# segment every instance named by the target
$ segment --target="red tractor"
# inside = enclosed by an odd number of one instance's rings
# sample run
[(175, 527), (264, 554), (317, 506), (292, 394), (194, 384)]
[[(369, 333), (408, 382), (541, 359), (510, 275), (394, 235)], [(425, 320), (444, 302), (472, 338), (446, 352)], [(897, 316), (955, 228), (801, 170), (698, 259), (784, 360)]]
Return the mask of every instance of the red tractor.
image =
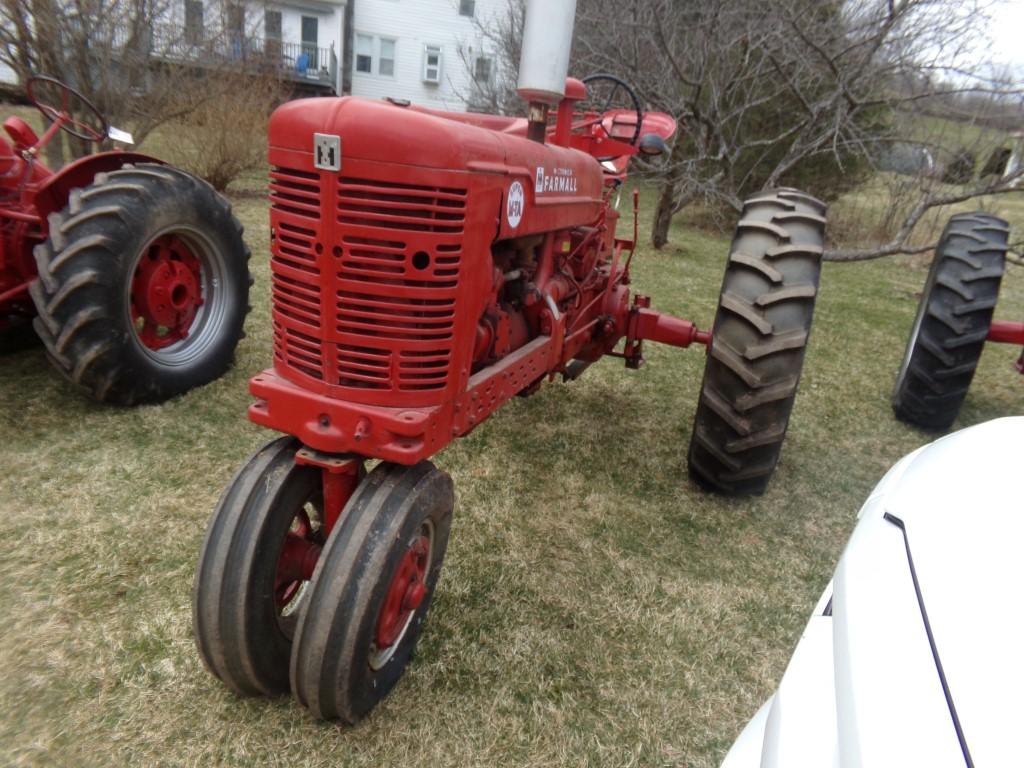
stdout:
[[(1024, 346), (1024, 322), (995, 321), (993, 315), (1004, 270), (1010, 225), (1004, 220), (981, 211), (952, 216), (941, 237), (931, 265), (893, 393), (892, 402), (896, 416), (906, 422), (926, 429), (945, 430), (952, 425), (964, 401), (986, 341)], [(1015, 368), (1024, 375), (1024, 352), (1023, 348)]]
[[(630, 268), (637, 237), (635, 199), (631, 237), (617, 237), (617, 197), (633, 155), (663, 150), (676, 125), (666, 114), (647, 113), (628, 84), (607, 75), (567, 80), (565, 62), (548, 86), (520, 86), (531, 102), (529, 119), (435, 111), (392, 100), (321, 98), (288, 103), (272, 114), (269, 130), (273, 367), (251, 378), (251, 421), (286, 434), (258, 451), (226, 488), (210, 521), (197, 568), (193, 600), (195, 640), (206, 667), (239, 695), (274, 695), (289, 691), (318, 717), (356, 722), (393, 688), (409, 662), (437, 583), (447, 545), (454, 503), (452, 480), (428, 460), (456, 438), (466, 435), (515, 395), (527, 395), (558, 374), (570, 381), (603, 356), (620, 357), (631, 369), (641, 366), (645, 341), (709, 350), (689, 456), (690, 473), (702, 484), (733, 495), (763, 492), (777, 461), (801, 371), (818, 283), (825, 221), (822, 203), (793, 189), (766, 191), (747, 201), (731, 251), (712, 332), (652, 309), (647, 295), (630, 295)], [(530, 27), (548, 26), (557, 3), (530, 4), (522, 59), (551, 64), (550, 50), (568, 51), (568, 39), (538, 51)]]
[(100, 111), (79, 92), (50, 77), (37, 76), (27, 81), (27, 97), (51, 123), (41, 138), (19, 117), (10, 117), (2, 124), (8, 138), (0, 137), (0, 345), (11, 349), (25, 341), (31, 323), (56, 369), (101, 402), (125, 404), (163, 400), (221, 376), (230, 366), (248, 308), (248, 251), (242, 239), (242, 228), (225, 200), (204, 182), (149, 156), (133, 152), (112, 151), (88, 155), (53, 172), (39, 160), (40, 153), (60, 130), (79, 142), (103, 142), (111, 130)]

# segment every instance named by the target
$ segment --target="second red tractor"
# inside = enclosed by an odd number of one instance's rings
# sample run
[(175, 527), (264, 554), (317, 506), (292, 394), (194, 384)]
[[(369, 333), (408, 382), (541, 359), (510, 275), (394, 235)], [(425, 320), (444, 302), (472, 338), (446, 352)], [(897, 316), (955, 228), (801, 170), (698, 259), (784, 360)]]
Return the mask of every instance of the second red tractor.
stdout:
[(57, 170), (45, 166), (40, 155), (61, 130), (73, 141), (98, 144), (108, 138), (109, 126), (100, 111), (79, 92), (51, 78), (40, 76), (27, 81), (28, 98), (50, 123), (41, 137), (22, 118), (11, 116), (2, 124), (6, 138), (0, 135), (0, 349), (12, 348), (39, 337), (54, 368), (99, 401), (120, 404), (160, 401), (217, 378), (227, 370), (243, 331), (249, 293), (248, 251), (242, 239), (242, 228), (226, 200), (200, 179), (152, 157), (128, 150), (89, 154)]

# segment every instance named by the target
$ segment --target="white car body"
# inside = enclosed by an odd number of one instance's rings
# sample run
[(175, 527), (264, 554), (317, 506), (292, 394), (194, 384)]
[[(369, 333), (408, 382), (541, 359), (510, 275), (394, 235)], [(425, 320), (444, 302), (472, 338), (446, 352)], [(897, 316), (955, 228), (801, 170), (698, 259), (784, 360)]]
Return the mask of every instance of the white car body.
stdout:
[(951, 434), (906, 456), (887, 473), (860, 509), (859, 520), (831, 581), (814, 611), (777, 690), (746, 727), (724, 760), (722, 768), (836, 768), (993, 767), (1024, 765), (1024, 638), (1020, 590), (1024, 583), (1024, 416), (995, 420)]

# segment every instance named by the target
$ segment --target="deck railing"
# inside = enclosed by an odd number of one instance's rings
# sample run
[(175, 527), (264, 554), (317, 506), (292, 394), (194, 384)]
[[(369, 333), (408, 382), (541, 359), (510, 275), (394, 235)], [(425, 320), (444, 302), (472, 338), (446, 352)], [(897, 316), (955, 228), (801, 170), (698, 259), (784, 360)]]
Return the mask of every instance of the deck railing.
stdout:
[(124, 34), (123, 39), (113, 41), (115, 50), (131, 51), (157, 60), (191, 64), (204, 67), (239, 66), (254, 73), (273, 72), (284, 78), (332, 90), (336, 89), (338, 66), (337, 56), (333, 47), (326, 48), (307, 43), (252, 36), (226, 30), (214, 35), (206, 35), (196, 30), (168, 25), (153, 25), (144, 40)]

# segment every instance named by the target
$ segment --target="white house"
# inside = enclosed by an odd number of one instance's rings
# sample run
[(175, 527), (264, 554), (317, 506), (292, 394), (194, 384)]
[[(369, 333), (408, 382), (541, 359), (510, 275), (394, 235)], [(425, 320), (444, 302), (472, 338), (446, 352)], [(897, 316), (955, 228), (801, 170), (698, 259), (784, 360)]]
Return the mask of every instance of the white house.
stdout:
[(347, 0), (353, 4), (352, 66), (351, 91), (354, 95), (373, 97), (393, 97), (436, 108), (462, 110), (472, 94), (475, 74), (478, 83), (493, 78), (498, 64), (497, 57), (480, 32), (481, 26), (493, 25), (499, 14), (507, 8), (507, 0)]
[[(492, 24), (507, 7), (507, 0), (248, 0), (174, 0), (164, 20), (152, 25), (153, 54), (159, 58), (202, 64), (205, 59), (250, 61), (264, 69), (270, 62), (308, 93), (335, 94), (349, 93), (374, 98), (391, 97), (441, 109), (465, 109), (477, 82), (485, 83), (496, 76), (498, 60), (480, 29)], [(0, 69), (0, 79), (13, 82), (13, 72)]]
[(341, 92), (343, 65), (342, 53), (345, 36), (346, 0), (276, 0), (266, 3), (250, 0), (235, 2), (231, 0), (174, 0), (168, 21), (154, 25), (155, 51), (169, 58), (200, 62), (212, 54), (218, 61), (225, 58), (252, 62), (254, 67), (264, 68), (269, 64), (278, 67), (286, 77), (308, 87), (313, 92)]

